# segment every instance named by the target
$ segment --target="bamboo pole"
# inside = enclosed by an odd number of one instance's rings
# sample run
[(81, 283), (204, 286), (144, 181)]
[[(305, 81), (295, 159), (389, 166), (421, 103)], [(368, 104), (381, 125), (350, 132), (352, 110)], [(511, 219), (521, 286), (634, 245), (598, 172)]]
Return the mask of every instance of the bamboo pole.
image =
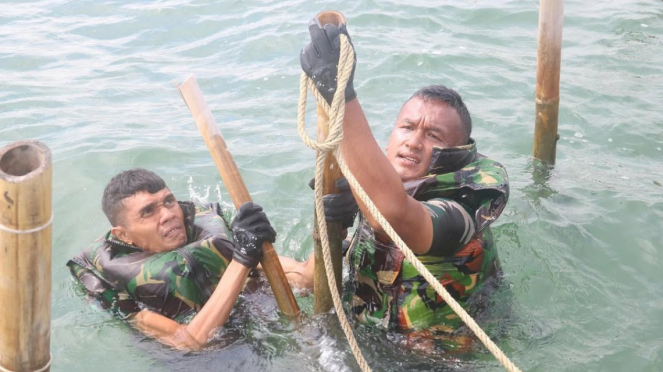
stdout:
[(537, 69), (536, 98), (536, 112), (533, 156), (538, 159), (553, 164), (556, 156), (556, 145), (558, 138), (558, 123), (559, 91), (563, 22), (563, 0), (540, 0), (539, 24)]
[[(252, 200), (232, 156), (228, 151), (220, 130), (209, 109), (195, 78), (191, 74), (178, 88), (193, 117), (202, 135), (231, 198), (236, 208)], [(278, 257), (271, 243), (265, 241), (262, 247), (263, 255), (261, 263), (274, 294), (279, 309), (287, 316), (294, 316), (299, 314), (299, 308), (288, 282)]]
[(16, 141), (0, 149), (0, 369), (18, 372), (37, 371), (50, 371), (51, 270), (52, 171), (50, 150), (43, 144), (36, 141)]
[[(313, 232), (315, 265), (314, 276), (314, 314), (327, 313), (333, 307), (333, 303), (324, 264), (321, 240), (317, 227), (317, 223), (315, 223)], [(334, 272), (338, 291), (341, 292), (342, 270), (342, 256), (343, 228), (339, 222), (328, 222), (327, 228)], [(329, 155), (326, 159), (324, 172), (323, 195), (340, 192), (335, 186), (335, 181), (343, 175), (333, 156)], [(329, 119), (322, 106), (317, 105), (317, 142), (324, 142), (329, 132)], [(321, 25), (330, 24), (338, 25), (346, 22), (345, 18), (341, 13), (334, 11), (326, 11), (318, 14), (317, 18)], [(316, 222), (319, 216), (315, 215)]]

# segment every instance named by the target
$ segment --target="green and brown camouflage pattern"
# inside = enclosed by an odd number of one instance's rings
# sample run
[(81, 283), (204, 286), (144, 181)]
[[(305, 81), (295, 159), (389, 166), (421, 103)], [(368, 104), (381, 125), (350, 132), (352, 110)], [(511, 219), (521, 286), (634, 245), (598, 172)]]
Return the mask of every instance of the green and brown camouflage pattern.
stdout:
[[(463, 323), (448, 305), (444, 302), (391, 241), (380, 241), (362, 217), (353, 239), (347, 256), (350, 269), (351, 281), (345, 301), (358, 320), (363, 323), (377, 324), (402, 331), (427, 330), (453, 332)], [(499, 269), (499, 261), (489, 224), (496, 220), (506, 205), (509, 193), (507, 172), (500, 163), (479, 155), (469, 158), (471, 162), (465, 164), (458, 170), (441, 174), (432, 174), (406, 184), (406, 190), (416, 199), (422, 201), (443, 198), (460, 202), (469, 209), (474, 219), (475, 233), (471, 240), (454, 254), (445, 256), (418, 255), (419, 259), (461, 305), (469, 311), (469, 297), (479, 289), (486, 279), (496, 276)], [(476, 152), (474, 141), (466, 150)]]
[(98, 239), (90, 246), (67, 263), (74, 277), (82, 283), (90, 296), (96, 299), (104, 307), (120, 318), (127, 318), (146, 308), (176, 320), (181, 320), (198, 311), (206, 303), (232, 258), (234, 246), (230, 232), (217, 203), (205, 205), (194, 204), (190, 202), (180, 202), (184, 215), (184, 221), (187, 234), (187, 244), (181, 248), (168, 252), (152, 253), (144, 252), (139, 248), (119, 241), (109, 232)]

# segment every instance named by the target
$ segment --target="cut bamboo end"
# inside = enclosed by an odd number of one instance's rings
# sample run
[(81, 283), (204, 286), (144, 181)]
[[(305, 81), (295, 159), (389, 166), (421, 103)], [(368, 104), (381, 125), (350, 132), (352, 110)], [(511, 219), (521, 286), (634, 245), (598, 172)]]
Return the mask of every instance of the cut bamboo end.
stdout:
[(345, 16), (341, 13), (337, 11), (324, 11), (317, 14), (316, 16), (321, 26), (328, 24), (333, 24), (338, 26), (342, 23), (347, 25)]
[(23, 182), (42, 173), (51, 163), (51, 154), (48, 148), (41, 142), (29, 140), (22, 140), (11, 143), (0, 150), (0, 179), (10, 182), (15, 183)]
[(48, 371), (50, 367), (51, 264), (52, 176), (51, 153), (45, 145), (36, 141), (16, 141), (0, 149), (0, 274), (0, 302), (2, 306), (0, 320), (0, 369), (19, 372), (36, 371)]

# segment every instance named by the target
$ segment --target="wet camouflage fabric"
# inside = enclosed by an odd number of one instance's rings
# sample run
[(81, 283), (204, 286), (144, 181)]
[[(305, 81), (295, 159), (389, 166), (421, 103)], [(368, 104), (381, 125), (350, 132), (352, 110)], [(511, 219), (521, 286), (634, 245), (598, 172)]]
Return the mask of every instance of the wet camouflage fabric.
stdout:
[(223, 218), (218, 204), (199, 205), (188, 202), (180, 202), (184, 215), (184, 219), (187, 236), (187, 245), (171, 252), (148, 253), (118, 240), (109, 233), (105, 234), (82, 252), (67, 263), (72, 273), (85, 287), (89, 295), (95, 299), (112, 313), (121, 318), (128, 318), (144, 308), (152, 310), (173, 319), (180, 321), (200, 310), (209, 298), (232, 258), (234, 247), (229, 229)]
[[(405, 331), (428, 329), (433, 331), (452, 332), (463, 323), (448, 305), (444, 302), (391, 241), (381, 241), (375, 237), (371, 228), (362, 218), (353, 238), (348, 255), (351, 281), (345, 299), (353, 314), (362, 322)], [(440, 174), (432, 174), (406, 184), (406, 190), (416, 199), (422, 201), (442, 198), (462, 203), (474, 219), (475, 233), (470, 241), (452, 254), (443, 256), (418, 255), (419, 259), (447, 290), (464, 308), (468, 309), (470, 296), (479, 289), (486, 279), (496, 276), (499, 269), (499, 261), (489, 224), (499, 216), (506, 204), (509, 192), (507, 175), (503, 165), (482, 156), (471, 156), (456, 171)], [(464, 150), (476, 152), (474, 142)]]

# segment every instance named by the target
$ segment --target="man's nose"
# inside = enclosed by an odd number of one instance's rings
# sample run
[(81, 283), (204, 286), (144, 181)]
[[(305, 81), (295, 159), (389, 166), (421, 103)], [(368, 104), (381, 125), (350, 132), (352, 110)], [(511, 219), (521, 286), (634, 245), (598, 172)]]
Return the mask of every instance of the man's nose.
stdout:
[(423, 146), (423, 137), (419, 131), (414, 131), (411, 136), (409, 136), (407, 140), (406, 145), (411, 149), (421, 150)]
[(160, 213), (160, 219), (162, 224), (167, 222), (174, 217), (175, 214), (174, 213), (171, 209), (164, 207), (166, 206), (161, 206)]

